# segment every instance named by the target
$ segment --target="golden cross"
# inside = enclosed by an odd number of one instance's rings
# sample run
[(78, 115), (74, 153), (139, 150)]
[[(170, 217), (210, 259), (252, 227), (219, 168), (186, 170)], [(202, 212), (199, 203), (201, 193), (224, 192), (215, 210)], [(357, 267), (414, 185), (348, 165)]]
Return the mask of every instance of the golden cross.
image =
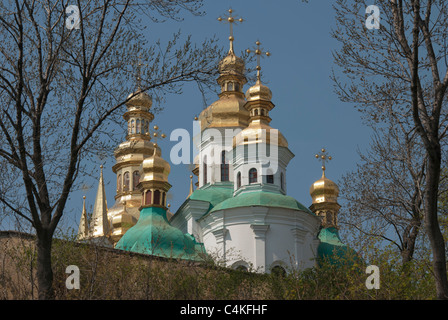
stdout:
[(321, 153), (315, 155), (316, 160), (317, 159), (320, 159), (322, 161), (322, 165), (323, 175), (325, 175), (325, 168), (326, 170), (325, 164), (328, 159), (328, 161), (332, 160), (332, 157), (328, 155), (326, 149), (322, 148), (321, 151)]
[(265, 56), (263, 55), (266, 55), (268, 58), (271, 54), (269, 51), (263, 52), (263, 48), (262, 50), (260, 46), (261, 45), (260, 41), (256, 41), (255, 43), (257, 47), (252, 50), (248, 49), (247, 48), (246, 52), (249, 53), (253, 52), (257, 57), (257, 68), (256, 66), (257, 72), (257, 82), (260, 82), (261, 76), (261, 67), (260, 58)]
[(166, 136), (165, 134), (160, 131), (158, 126), (156, 125), (152, 128), (154, 128), (153, 136), (154, 138), (154, 142), (156, 146), (157, 144), (157, 140), (159, 137), (160, 135), (160, 138), (165, 138)]
[(229, 14), (228, 16), (224, 16), (225, 19), (221, 18), (223, 17), (218, 17), (218, 21), (222, 22), (223, 21), (230, 24), (230, 34), (229, 38), (230, 42), (230, 48), (229, 53), (233, 53), (233, 43), (234, 39), (233, 34), (233, 24), (237, 25), (237, 22), (243, 22), (243, 19), (241, 18), (237, 18), (233, 16), (232, 15), (233, 11), (231, 8), (228, 10)]

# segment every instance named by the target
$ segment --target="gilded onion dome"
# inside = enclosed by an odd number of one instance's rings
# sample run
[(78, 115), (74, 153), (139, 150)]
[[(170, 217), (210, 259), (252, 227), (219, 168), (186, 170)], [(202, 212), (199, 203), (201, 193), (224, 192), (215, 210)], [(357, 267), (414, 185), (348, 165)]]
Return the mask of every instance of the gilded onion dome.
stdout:
[(333, 159), (332, 157), (327, 155), (325, 149), (322, 149), (322, 154), (316, 154), (316, 158), (322, 160), (322, 169), (323, 171), (321, 179), (314, 182), (310, 188), (310, 194), (312, 198), (312, 204), (309, 209), (321, 218), (321, 224), (323, 228), (338, 228), (337, 215), (341, 206), (338, 204), (337, 200), (339, 193), (339, 188), (334, 182), (325, 176), (325, 161)]
[(131, 111), (134, 109), (147, 111), (151, 108), (152, 104), (152, 99), (150, 95), (147, 93), (139, 90), (136, 92), (131, 94), (126, 98), (130, 100), (126, 103), (126, 107), (127, 106), (129, 111)]
[(337, 185), (331, 180), (325, 177), (325, 168), (323, 171), (322, 178), (314, 182), (310, 188), (310, 194), (312, 198), (312, 204), (321, 203), (337, 203), (337, 199), (339, 194), (339, 189)]
[(142, 164), (141, 171), (140, 183), (143, 184), (147, 182), (168, 182), (168, 176), (170, 172), (170, 164), (166, 160), (161, 157), (161, 149), (158, 145), (154, 143), (154, 151), (152, 156), (145, 159)]
[(269, 88), (261, 83), (260, 79), (258, 79), (255, 85), (249, 88), (246, 93), (247, 102), (244, 107), (249, 111), (250, 118), (250, 122), (248, 126), (238, 134), (235, 136), (233, 146), (255, 143), (263, 143), (271, 145), (276, 145), (282, 147), (288, 147), (288, 143), (286, 139), (280, 131), (272, 128), (269, 124), (271, 120), (269, 113), (275, 106), (272, 102), (272, 93)]
[(170, 172), (170, 166), (168, 162), (161, 157), (161, 150), (155, 142), (154, 144), (154, 152), (152, 156), (145, 159), (142, 164), (140, 169), (141, 175), (140, 181), (137, 187), (138, 187), (142, 195), (142, 205), (140, 209), (148, 207), (160, 207), (166, 209), (166, 195), (171, 186), (168, 181), (168, 176)]
[(257, 83), (246, 91), (246, 97), (247, 101), (253, 101), (260, 100), (271, 101), (272, 97), (272, 93), (269, 87), (266, 86), (262, 84), (260, 80), (257, 80)]
[(244, 107), (246, 102), (243, 91), (243, 87), (247, 80), (245, 76), (245, 65), (244, 60), (236, 56), (231, 48), (226, 57), (219, 63), (218, 69), (220, 74), (217, 81), (221, 88), (221, 92), (217, 101), (213, 103), (207, 108), (203, 110), (199, 116), (199, 120), (201, 124), (201, 130), (208, 128), (233, 127), (246, 127), (249, 122), (249, 116), (248, 112)]

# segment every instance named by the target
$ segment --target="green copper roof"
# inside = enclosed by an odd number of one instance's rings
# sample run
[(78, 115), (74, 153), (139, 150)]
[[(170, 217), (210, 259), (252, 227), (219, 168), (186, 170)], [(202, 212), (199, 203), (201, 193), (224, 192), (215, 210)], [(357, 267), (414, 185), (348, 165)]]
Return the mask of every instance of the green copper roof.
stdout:
[(205, 250), (202, 244), (196, 242), (193, 236), (188, 234), (184, 234), (178, 229), (170, 225), (166, 218), (166, 210), (158, 207), (151, 207), (147, 208), (143, 208), (140, 213), (140, 217), (136, 224), (126, 232), (116, 245), (117, 249), (159, 256), (163, 257), (176, 258), (190, 260), (201, 260), (201, 254), (205, 254)]
[(205, 188), (196, 189), (191, 195), (189, 199), (193, 200), (197, 200), (209, 202), (211, 205), (213, 207), (225, 200), (233, 196), (233, 185), (229, 186), (218, 186), (214, 185), (209, 187)]
[(320, 241), (318, 248), (318, 257), (321, 262), (326, 261), (332, 264), (338, 264), (345, 263), (353, 264), (358, 258), (357, 253), (352, 249), (347, 246), (341, 241), (338, 230), (333, 227), (321, 229), (318, 237)]
[(228, 198), (214, 207), (210, 212), (214, 212), (214, 211), (233, 208), (240, 207), (257, 206), (276, 207), (285, 208), (304, 211), (313, 215), (315, 214), (306, 207), (293, 198), (289, 196), (278, 193), (269, 192), (265, 191), (255, 191), (253, 192), (247, 192), (241, 193), (235, 197)]

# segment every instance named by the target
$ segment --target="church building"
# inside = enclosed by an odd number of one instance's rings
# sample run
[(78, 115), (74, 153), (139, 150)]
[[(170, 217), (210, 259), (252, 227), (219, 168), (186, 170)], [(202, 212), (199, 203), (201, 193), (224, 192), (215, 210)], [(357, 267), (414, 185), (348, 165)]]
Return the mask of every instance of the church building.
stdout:
[[(308, 208), (287, 194), (287, 166), (295, 154), (289, 148), (286, 137), (277, 129), (270, 127), (271, 116), (275, 107), (271, 90), (261, 82), (260, 56), (270, 54), (262, 51), (259, 40), (253, 53), (257, 56), (257, 80), (244, 92), (247, 81), (245, 74), (245, 62), (235, 54), (233, 44), (234, 39), (231, 31), (229, 53), (219, 62), (217, 82), (221, 89), (217, 100), (204, 110), (196, 119), (200, 125), (200, 134), (193, 139), (198, 151), (193, 172), (198, 181), (195, 191), (191, 180), (190, 193), (182, 205), (173, 213), (168, 209), (166, 195), (171, 186), (169, 181), (170, 165), (162, 156), (162, 149), (152, 140), (159, 135), (158, 128), (150, 129), (150, 123), (155, 117), (150, 111), (152, 99), (147, 93), (138, 91), (130, 96), (124, 118), (127, 122), (127, 138), (115, 151), (116, 164), (111, 168), (117, 176), (117, 185), (114, 205), (108, 209), (105, 195), (102, 168), (92, 217), (89, 227), (84, 203), (78, 234), (79, 241), (92, 240), (124, 250), (166, 257), (199, 261), (208, 255), (223, 265), (231, 268), (270, 272), (275, 268), (285, 271), (292, 267), (301, 270), (315, 266), (323, 258), (346, 254), (350, 249), (341, 242), (338, 232), (337, 216), (340, 206), (337, 201), (339, 190), (336, 184), (325, 176), (325, 161), (331, 160), (324, 148), (316, 157), (323, 161), (322, 177), (310, 187), (311, 204)], [(231, 25), (237, 22), (230, 9), (226, 21)]]

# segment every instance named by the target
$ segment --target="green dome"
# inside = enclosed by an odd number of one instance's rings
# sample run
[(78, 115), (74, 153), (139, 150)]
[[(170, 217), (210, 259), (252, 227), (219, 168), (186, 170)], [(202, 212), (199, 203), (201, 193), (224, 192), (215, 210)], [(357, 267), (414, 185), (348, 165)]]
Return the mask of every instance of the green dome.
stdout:
[(201, 254), (205, 254), (205, 250), (202, 244), (196, 242), (193, 236), (188, 234), (184, 234), (178, 229), (170, 225), (166, 217), (166, 210), (159, 207), (148, 207), (141, 210), (139, 219), (135, 225), (126, 232), (116, 245), (116, 249), (118, 249), (140, 253), (170, 258), (176, 258), (188, 260), (201, 260)]
[(222, 202), (215, 206), (211, 211), (212, 212), (219, 210), (241, 207), (257, 206), (274, 207), (286, 208), (296, 210), (304, 211), (312, 215), (316, 215), (306, 207), (300, 203), (292, 197), (278, 193), (263, 191), (255, 191), (253, 192), (245, 192), (240, 194), (235, 197), (232, 197)]
[(227, 186), (217, 186), (215, 185), (205, 188), (196, 189), (190, 196), (189, 199), (209, 202), (211, 205), (211, 207), (215, 207), (216, 205), (233, 196), (233, 185)]
[(334, 265), (346, 264), (351, 265), (358, 261), (359, 259), (357, 252), (345, 245), (341, 240), (339, 234), (338, 229), (333, 227), (321, 229), (318, 237), (320, 241), (318, 248), (318, 259), (320, 263), (327, 262)]

